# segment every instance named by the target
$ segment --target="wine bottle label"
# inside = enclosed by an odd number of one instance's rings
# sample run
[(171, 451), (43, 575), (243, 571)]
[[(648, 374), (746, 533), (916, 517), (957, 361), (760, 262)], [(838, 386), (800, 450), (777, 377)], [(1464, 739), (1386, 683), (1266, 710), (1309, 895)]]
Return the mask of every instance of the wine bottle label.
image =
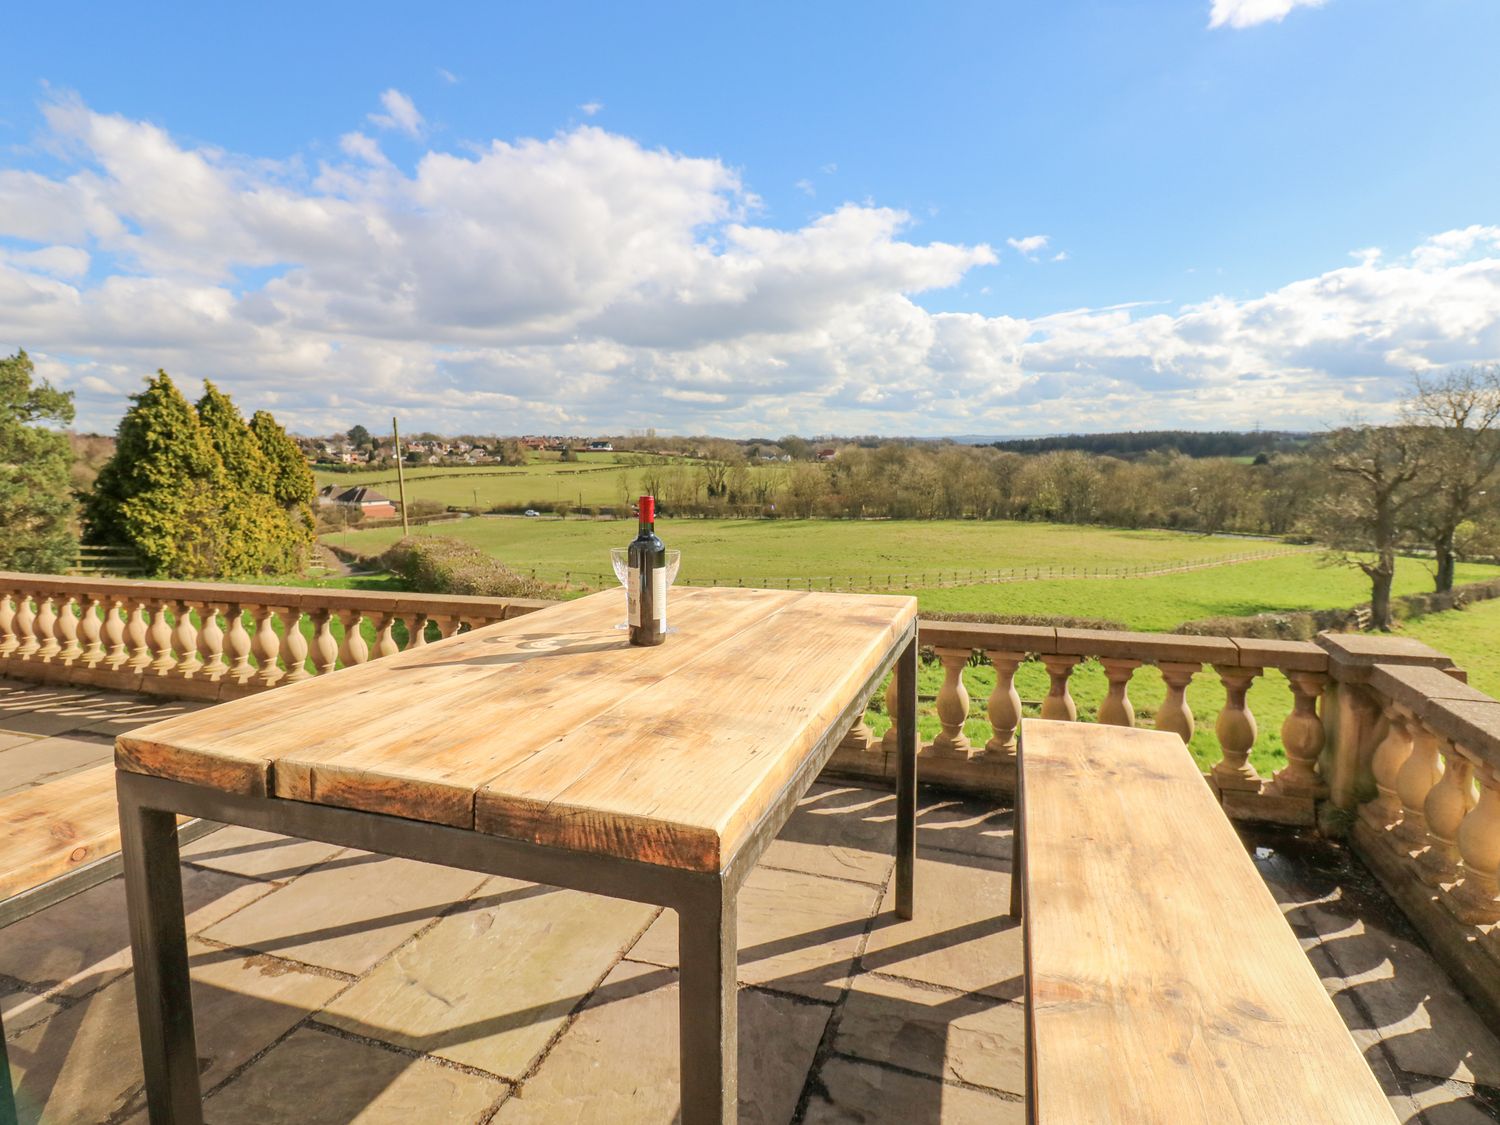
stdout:
[(653, 603), (661, 632), (666, 632), (667, 590), (667, 569), (663, 566), (653, 569)]
[(629, 567), (627, 585), (628, 623), (632, 626), (638, 627), (643, 624), (642, 619), (641, 593), (642, 581), (641, 567)]

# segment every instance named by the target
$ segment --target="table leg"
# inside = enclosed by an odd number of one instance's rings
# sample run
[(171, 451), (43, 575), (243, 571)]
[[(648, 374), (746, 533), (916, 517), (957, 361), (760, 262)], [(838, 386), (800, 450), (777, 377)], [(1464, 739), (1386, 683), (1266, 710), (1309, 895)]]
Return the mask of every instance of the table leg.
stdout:
[(737, 1074), (736, 905), (734, 896), (716, 879), (713, 890), (691, 908), (678, 910), (680, 981), (679, 1011), (682, 1102), (681, 1125), (729, 1125), (737, 1120)]
[(1013, 814), (1010, 916), (1019, 919), (1023, 909), (1022, 890), (1025, 879), (1025, 841), (1024, 822), (1025, 814), (1022, 760), (1023, 747), (1022, 740), (1018, 737), (1016, 759), (1016, 775), (1015, 798)]
[(130, 774), (118, 775), (122, 851), (145, 1084), (151, 1125), (201, 1125), (203, 1119), (194, 1028), (175, 814), (142, 806), (133, 797)]
[(917, 644), (915, 638), (898, 658), (895, 670), (897, 689), (900, 705), (897, 712), (898, 736), (896, 882), (896, 913), (901, 919), (912, 919), (914, 910), (915, 830), (917, 794)]
[(0, 1125), (16, 1125), (18, 1119), (7, 1052), (5, 1045), (3, 1023), (0, 1021)]

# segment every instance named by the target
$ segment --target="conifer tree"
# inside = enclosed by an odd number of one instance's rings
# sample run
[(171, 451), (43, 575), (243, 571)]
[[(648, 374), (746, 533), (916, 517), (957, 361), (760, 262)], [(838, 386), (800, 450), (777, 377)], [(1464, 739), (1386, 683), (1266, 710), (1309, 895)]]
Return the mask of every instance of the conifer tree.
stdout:
[(198, 415), (164, 371), (159, 371), (136, 396), (118, 427), (115, 455), (103, 467), (83, 507), (88, 542), (131, 548), (151, 573), (178, 578), (211, 578), (220, 572), (215, 535), (217, 492), (223, 485), (223, 465)]
[(71, 526), (76, 508), (70, 489), (71, 450), (66, 435), (40, 423), (68, 424), (74, 418), (73, 393), (58, 391), (45, 381), (34, 382), (34, 366), (24, 349), (12, 357), (0, 358), (0, 530), (0, 569), (51, 573), (67, 567), (77, 542)]
[(315, 480), (303, 454), (286, 432), (268, 411), (257, 411), (251, 418), (250, 429), (256, 438), (270, 468), (270, 494), (282, 508), (288, 522), (291, 545), (295, 556), (284, 569), (288, 572), (300, 570), (315, 539), (316, 523), (313, 508), (316, 492)]
[(197, 405), (197, 414), (222, 466), (222, 483), (215, 496), (215, 510), (212, 525), (216, 571), (221, 576), (250, 576), (296, 569), (297, 547), (284, 511), (271, 494), (272, 470), (258, 441), (229, 397), (205, 380), (205, 392)]

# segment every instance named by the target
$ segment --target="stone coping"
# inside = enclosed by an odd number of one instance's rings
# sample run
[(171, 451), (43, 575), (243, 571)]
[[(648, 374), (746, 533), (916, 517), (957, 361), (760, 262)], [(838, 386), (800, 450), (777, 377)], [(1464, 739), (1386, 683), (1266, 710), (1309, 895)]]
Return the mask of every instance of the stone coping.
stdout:
[(1292, 671), (1323, 672), (1329, 668), (1329, 654), (1318, 645), (1308, 642), (1198, 636), (1163, 633), (1095, 630), (1002, 624), (921, 620), (920, 642), (934, 647), (1139, 660), (1148, 663), (1190, 663), (1249, 668), (1273, 667)]

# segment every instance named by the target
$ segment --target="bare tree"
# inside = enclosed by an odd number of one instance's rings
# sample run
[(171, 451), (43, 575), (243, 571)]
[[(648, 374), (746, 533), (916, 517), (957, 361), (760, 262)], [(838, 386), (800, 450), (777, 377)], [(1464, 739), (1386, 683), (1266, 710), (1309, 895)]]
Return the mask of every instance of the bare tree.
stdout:
[(1423, 501), (1412, 509), (1412, 529), (1435, 551), (1434, 582), (1438, 593), (1453, 589), (1456, 563), (1465, 541), (1482, 542), (1490, 538), (1471, 526), (1476, 516), (1485, 510), (1485, 497), (1500, 485), (1500, 366), (1491, 365), (1452, 371), (1433, 379), (1416, 378), (1412, 396), (1403, 404), (1403, 417), (1409, 424), (1423, 428), (1429, 443), (1422, 489)]
[(1327, 475), (1327, 488), (1309, 507), (1305, 522), (1309, 533), (1331, 551), (1336, 561), (1359, 568), (1371, 581), (1372, 625), (1387, 630), (1391, 627), (1391, 592), (1398, 543), (1413, 504), (1419, 499), (1418, 480), (1425, 468), (1430, 442), (1422, 427), (1406, 425), (1383, 427), (1354, 424), (1326, 435), (1317, 456)]

